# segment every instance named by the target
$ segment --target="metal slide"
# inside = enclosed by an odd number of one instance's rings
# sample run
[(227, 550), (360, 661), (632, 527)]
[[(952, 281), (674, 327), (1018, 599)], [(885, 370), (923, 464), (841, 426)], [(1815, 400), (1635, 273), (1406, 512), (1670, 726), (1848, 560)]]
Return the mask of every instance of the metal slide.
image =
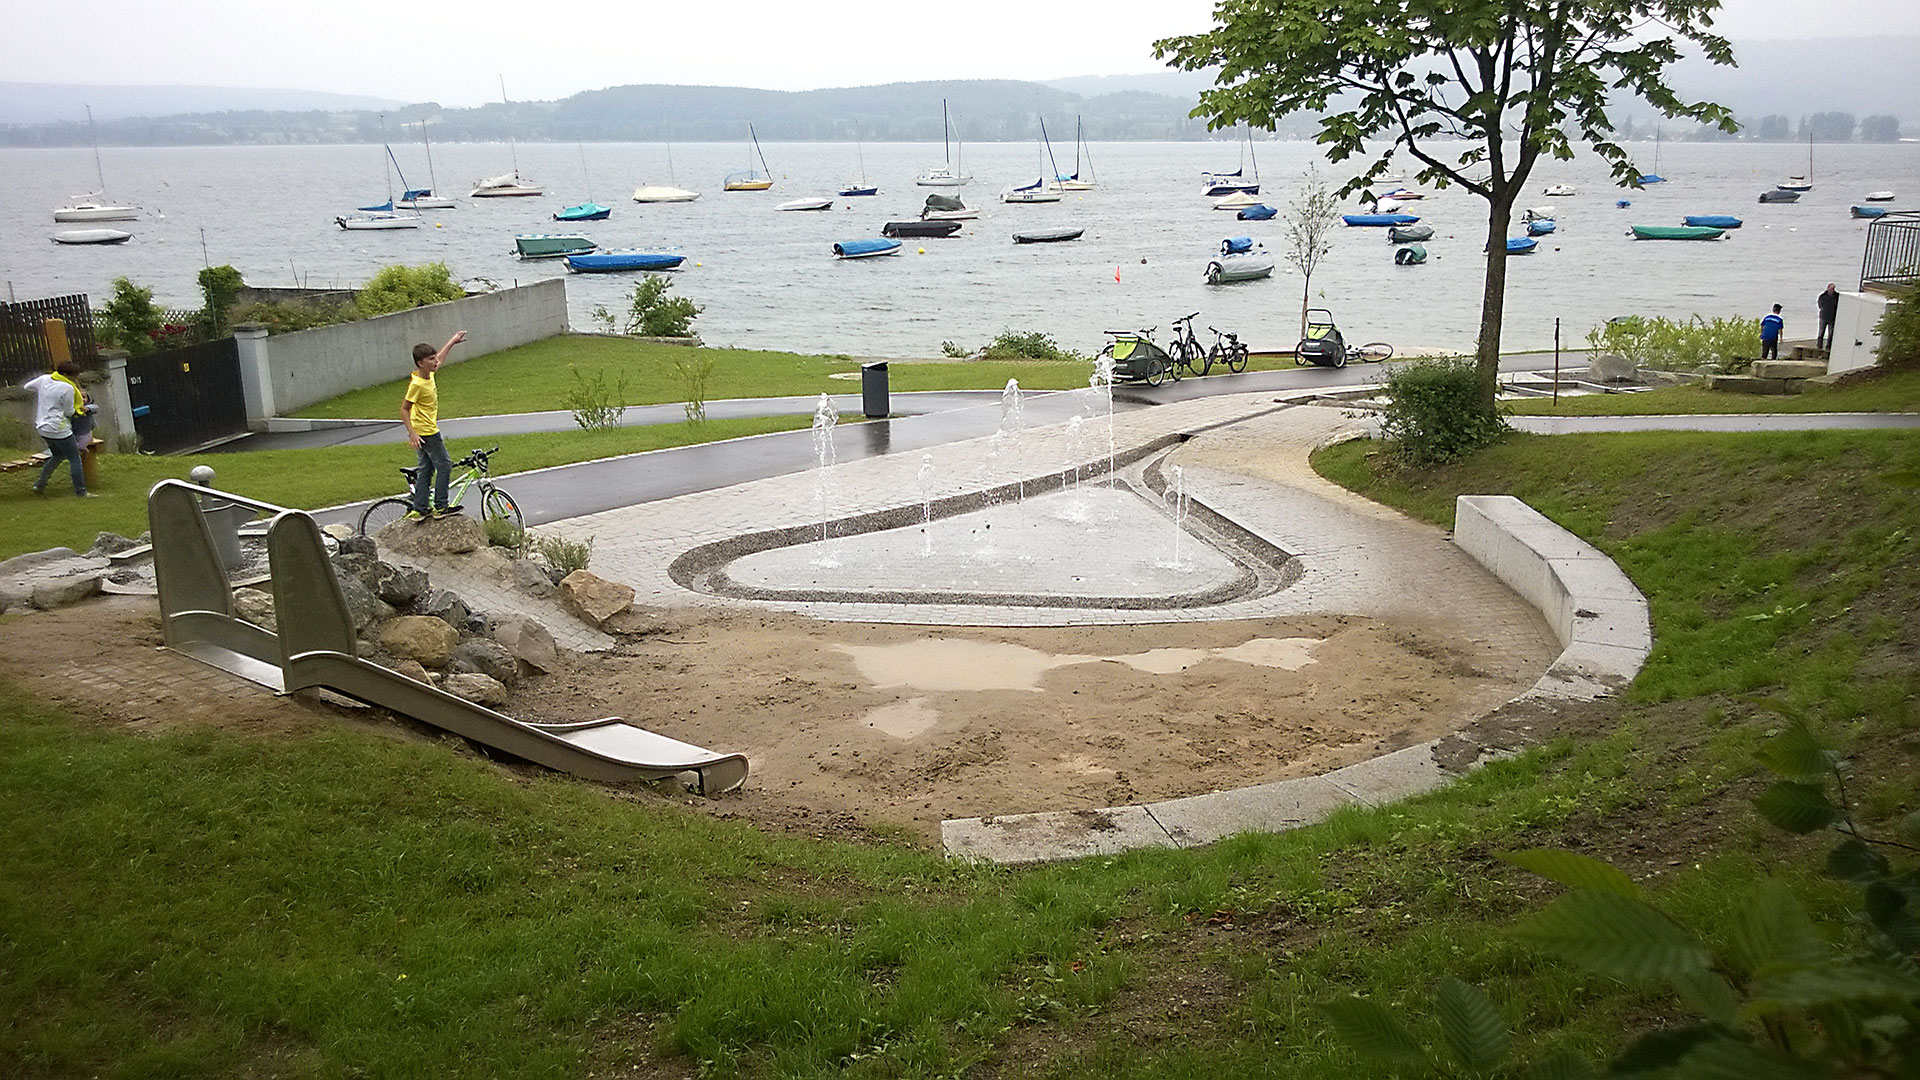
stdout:
[[(611, 782), (659, 779), (696, 772), (703, 793), (718, 793), (739, 788), (748, 774), (748, 760), (741, 754), (721, 754), (630, 725), (617, 718), (562, 724), (524, 723), (357, 657), (358, 642), (317, 525), (307, 513), (262, 504), (177, 480), (165, 480), (149, 494), (149, 514), (165, 636), (168, 647), (282, 693), (320, 686), (372, 705), (384, 707), (518, 757), (584, 778)], [(245, 622), (233, 616), (231, 589), (202, 508), (202, 499), (233, 502), (273, 514), (267, 533), (278, 634)]]

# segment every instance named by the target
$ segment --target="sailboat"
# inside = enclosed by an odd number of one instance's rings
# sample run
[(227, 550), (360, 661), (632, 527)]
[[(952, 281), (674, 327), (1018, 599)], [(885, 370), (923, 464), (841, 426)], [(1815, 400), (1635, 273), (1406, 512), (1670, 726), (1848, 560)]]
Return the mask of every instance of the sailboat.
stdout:
[(954, 146), (960, 142), (954, 134), (948, 110), (947, 99), (943, 98), (943, 138), (947, 152), (944, 166), (930, 168), (914, 181), (920, 186), (943, 187), (957, 187), (969, 183), (973, 177), (965, 174)]
[(1778, 190), (1802, 193), (1812, 190), (1813, 160), (1813, 138), (1810, 128), (1808, 134), (1807, 159), (1807, 168), (1804, 174), (1790, 176), (1787, 181), (1776, 185)]
[(774, 185), (758, 143), (752, 124), (749, 123), (750, 142), (754, 156), (758, 159), (760, 168), (757, 172), (752, 166), (751, 158), (748, 169), (730, 174), (723, 181), (723, 191), (766, 191)]
[[(393, 195), (393, 178), (399, 167), (389, 145), (383, 143), (385, 158), (383, 165), (387, 190), (387, 200), (382, 204), (360, 208), (357, 213), (335, 217), (335, 223), (344, 230), (356, 231), (418, 228), (422, 218), (416, 213), (396, 210)], [(401, 185), (405, 187), (404, 174)]]
[[(519, 174), (517, 160), (517, 150), (510, 128), (508, 138), (513, 169), (510, 173), (476, 181), (470, 197), (483, 198), (539, 196), (544, 193), (542, 187), (524, 180)], [(504, 85), (504, 77), (500, 76), (500, 83), (502, 92), (503, 106), (510, 108)]]
[(699, 197), (698, 193), (672, 185), (673, 175), (670, 143), (666, 149), (666, 155), (670, 181), (669, 185), (643, 185), (636, 188), (632, 195), (633, 201), (643, 203), (691, 202)]
[(93, 146), (99, 187), (94, 193), (71, 197), (70, 205), (55, 210), (53, 215), (55, 222), (73, 222), (135, 220), (139, 215), (140, 207), (115, 204), (109, 201), (105, 192), (104, 174), (90, 106), (85, 106), (87, 112), (89, 131), (93, 138)]
[(1058, 176), (1057, 164), (1054, 160), (1044, 124), (1044, 118), (1040, 118), (1040, 124), (1048, 171), (1030, 184), (1004, 189), (1001, 194), (1001, 201), (1005, 203), (1048, 203), (1061, 201), (1063, 193), (1057, 186), (1057, 180), (1050, 184), (1046, 176)]
[[(1247, 130), (1240, 166), (1230, 173), (1220, 172), (1202, 174), (1202, 194), (1211, 197), (1239, 194), (1257, 195), (1260, 188), (1257, 169), (1257, 158), (1253, 160), (1253, 174), (1250, 179), (1245, 175), (1248, 157), (1252, 154), (1251, 128)], [(1219, 203), (1215, 208), (1224, 208)]]
[(1642, 186), (1666, 182), (1664, 177), (1658, 174), (1661, 139), (1661, 128), (1657, 126), (1653, 163), (1654, 167), (1652, 172), (1638, 176), (1637, 181)]
[[(557, 221), (590, 221), (605, 220), (610, 217), (611, 209), (590, 199), (583, 203), (566, 207), (554, 213), (553, 218)], [(583, 145), (577, 144), (581, 159), (584, 178), (588, 177)]]
[(430, 140), (427, 129), (427, 121), (424, 116), (420, 122), (426, 159), (429, 169), (429, 187), (424, 189), (405, 188), (397, 206), (404, 209), (441, 209), (454, 208), (458, 205), (453, 198), (437, 195), (437, 180), (432, 162)]
[(856, 128), (856, 149), (860, 166), (860, 179), (858, 183), (849, 184), (838, 191), (838, 196), (845, 197), (875, 196), (879, 193), (877, 186), (869, 185), (866, 179), (864, 169), (864, 156)]
[[(1067, 175), (1057, 175), (1055, 187), (1064, 191), (1077, 191), (1092, 190), (1097, 186), (1092, 176), (1092, 168), (1090, 154), (1085, 145), (1082, 119), (1076, 116), (1076, 148), (1074, 173)], [(1081, 161), (1083, 154), (1086, 158), (1086, 175), (1083, 179)]]

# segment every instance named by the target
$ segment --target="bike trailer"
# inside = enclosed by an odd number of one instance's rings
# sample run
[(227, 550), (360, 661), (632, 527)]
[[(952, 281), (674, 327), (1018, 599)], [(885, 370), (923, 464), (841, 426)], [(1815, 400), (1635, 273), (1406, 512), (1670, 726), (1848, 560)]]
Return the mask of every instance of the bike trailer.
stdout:
[(1296, 362), (1301, 365), (1310, 364), (1340, 368), (1347, 364), (1347, 352), (1343, 337), (1334, 322), (1330, 311), (1325, 309), (1309, 309), (1306, 334), (1296, 346)]
[(1167, 354), (1151, 341), (1139, 335), (1118, 334), (1112, 348), (1113, 375), (1116, 380), (1131, 381), (1145, 380), (1159, 372), (1167, 360)]

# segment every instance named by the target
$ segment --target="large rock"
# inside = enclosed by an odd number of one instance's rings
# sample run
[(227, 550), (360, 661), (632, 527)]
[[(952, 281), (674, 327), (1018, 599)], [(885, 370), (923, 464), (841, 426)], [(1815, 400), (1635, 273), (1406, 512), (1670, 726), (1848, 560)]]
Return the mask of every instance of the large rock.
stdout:
[(1791, 360), (1755, 360), (1749, 373), (1758, 378), (1787, 379), (1806, 379), (1827, 375), (1827, 364), (1823, 361)]
[(399, 659), (410, 659), (430, 668), (440, 668), (447, 665), (458, 642), (458, 633), (444, 621), (430, 616), (400, 616), (388, 623), (381, 631), (378, 642), (381, 649)]
[(1597, 382), (1623, 382), (1633, 380), (1637, 377), (1637, 365), (1630, 359), (1614, 354), (1592, 354), (1590, 358), (1588, 368), (1589, 378)]
[(373, 561), (361, 579), (382, 600), (398, 609), (408, 608), (428, 591), (428, 575), (423, 571), (409, 567), (398, 567), (383, 561)]
[(455, 673), (474, 672), (487, 675), (504, 685), (511, 686), (519, 679), (516, 658), (505, 646), (494, 640), (483, 638), (462, 641), (455, 649), (448, 669)]
[(472, 614), (469, 608), (458, 594), (450, 590), (436, 589), (431, 592), (419, 608), (421, 614), (441, 619), (457, 631), (464, 630)]
[(498, 707), (506, 702), (508, 695), (507, 689), (498, 681), (484, 674), (476, 673), (457, 673), (446, 676), (441, 688), (453, 695), (486, 707)]
[(403, 659), (390, 659), (385, 664), (389, 669), (422, 683), (431, 684), (431, 678), (423, 665), (416, 661)]
[(407, 555), (430, 556), (470, 553), (487, 545), (484, 529), (476, 518), (460, 514), (420, 522), (396, 521), (382, 528), (375, 539), (389, 552)]
[(243, 586), (233, 591), (233, 604), (235, 613), (239, 618), (269, 631), (278, 632), (273, 595), (258, 589)]
[(378, 598), (358, 577), (348, 573), (337, 573), (336, 577), (345, 600), (348, 614), (356, 633), (364, 631), (373, 624), (392, 618), (396, 610)]
[(546, 673), (556, 669), (559, 662), (558, 648), (550, 632), (537, 620), (523, 616), (511, 616), (499, 622), (494, 631), (495, 639), (519, 661), (531, 669)]
[(512, 560), (510, 571), (513, 582), (520, 588), (535, 598), (546, 599), (555, 595), (556, 587), (548, 576), (544, 566), (530, 559)]
[(630, 607), (636, 595), (634, 589), (626, 585), (607, 581), (585, 570), (576, 570), (565, 577), (560, 583), (559, 592), (562, 604), (585, 621), (597, 627), (603, 626), (607, 621)]
[(108, 531), (98, 533), (94, 542), (88, 551), (89, 555), (105, 557), (121, 553), (140, 546), (136, 540)]
[(359, 555), (371, 559), (377, 557), (377, 545), (371, 537), (352, 532), (350, 535), (340, 540), (338, 546), (338, 556)]
[(90, 570), (64, 576), (36, 578), (33, 583), (31, 602), (33, 607), (43, 610), (48, 610), (74, 603), (99, 593), (104, 573), (98, 570)]

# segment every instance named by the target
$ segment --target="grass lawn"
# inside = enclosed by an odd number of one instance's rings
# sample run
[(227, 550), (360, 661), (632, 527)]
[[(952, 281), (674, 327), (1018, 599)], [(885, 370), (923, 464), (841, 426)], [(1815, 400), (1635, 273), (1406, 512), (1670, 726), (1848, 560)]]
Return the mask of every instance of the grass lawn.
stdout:
[(1315, 1003), (1358, 992), (1415, 1013), (1444, 975), (1485, 987), (1526, 1063), (1563, 1049), (1606, 1056), (1633, 1032), (1686, 1015), (1664, 984), (1603, 979), (1547, 960), (1503, 931), (1557, 890), (1491, 857), (1514, 847), (1569, 846), (1622, 865), (1683, 923), (1723, 938), (1729, 912), (1768, 877), (1790, 886), (1832, 938), (1850, 935), (1849, 893), (1817, 875), (1822, 843), (1782, 837), (1752, 814), (1752, 750), (1776, 720), (1742, 695), (1773, 696), (1814, 708), (1859, 756), (1850, 782), (1863, 826), (1880, 831), (1920, 805), (1920, 782), (1901, 748), (1919, 731), (1920, 433), (1840, 432), (1727, 437), (1687, 434), (1518, 438), (1443, 471), (1377, 475), (1365, 443), (1336, 447), (1315, 458), (1324, 473), (1442, 523), (1457, 492), (1515, 492), (1614, 556), (1651, 599), (1658, 647), (1626, 701), (1579, 713), (1586, 726), (1437, 793), (1281, 835), (1246, 835), (1194, 852), (1149, 851), (1027, 869), (971, 868), (895, 842), (851, 843), (772, 833), (686, 811), (673, 791), (616, 792), (546, 774), (510, 774), (445, 741), (399, 739), (343, 728), (281, 738), (105, 730), (0, 689), (0, 1058), (13, 1076), (354, 1076), (1077, 1077), (1380, 1076), (1334, 1041)]
[(1510, 402), (1511, 412), (1521, 415), (1653, 415), (1749, 413), (1872, 412), (1920, 412), (1920, 370), (1878, 372), (1874, 377), (1853, 379), (1840, 386), (1809, 385), (1802, 394), (1788, 396), (1756, 395), (1716, 392), (1690, 386), (1664, 388), (1643, 393), (1592, 395), (1562, 397), (1557, 403), (1547, 399), (1527, 399)]
[[(624, 405), (645, 405), (685, 401), (687, 396), (673, 363), (694, 356), (715, 361), (706, 392), (707, 400), (858, 393), (860, 381), (829, 376), (859, 372), (859, 364), (847, 356), (818, 356), (734, 349), (698, 349), (607, 337), (571, 336), (549, 339), (460, 362), (442, 371), (442, 417), (459, 417), (566, 409), (565, 396), (575, 385), (574, 371), (585, 380), (604, 376), (610, 389), (625, 377)], [(898, 392), (1002, 388), (1009, 379), (1017, 379), (1023, 388), (1052, 390), (1085, 387), (1091, 374), (1091, 362), (957, 360), (952, 362), (893, 362), (889, 368), (890, 389)], [(396, 415), (406, 382), (405, 367), (393, 382), (357, 391), (307, 407), (295, 415), (316, 418), (383, 418)], [(1292, 369), (1292, 358), (1254, 357), (1249, 370)]]
[[(0, 476), (0, 558), (61, 545), (84, 551), (101, 530), (135, 537), (146, 530), (146, 494), (162, 478), (186, 479), (192, 467), (206, 463), (217, 471), (216, 487), (287, 507), (311, 509), (399, 493), (402, 481), (397, 468), (413, 464), (412, 451), (400, 444), (181, 456), (108, 455), (101, 458), (95, 500), (74, 500), (62, 469), (49, 485), (50, 496), (36, 498), (30, 490), (33, 475), (23, 471)], [(805, 417), (777, 417), (656, 425), (592, 432), (579, 430), (506, 436), (484, 440), (502, 448), (492, 465), (498, 475), (612, 456), (805, 427), (811, 421)], [(455, 459), (465, 453), (465, 446), (448, 446)]]

